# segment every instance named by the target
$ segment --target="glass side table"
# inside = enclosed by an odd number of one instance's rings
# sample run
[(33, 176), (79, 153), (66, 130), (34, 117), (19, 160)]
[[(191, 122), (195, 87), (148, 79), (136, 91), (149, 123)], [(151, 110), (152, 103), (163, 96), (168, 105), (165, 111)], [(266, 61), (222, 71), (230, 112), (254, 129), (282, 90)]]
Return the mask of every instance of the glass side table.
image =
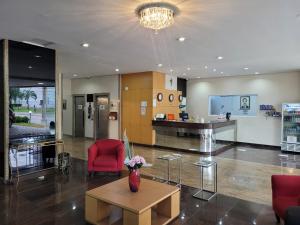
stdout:
[[(166, 162), (167, 162), (167, 169), (166, 173), (167, 175), (166, 183), (170, 184), (171, 183), (176, 183), (176, 187), (177, 186), (181, 187), (181, 178), (182, 160), (182, 155), (180, 154), (167, 154), (169, 155), (164, 155), (157, 157), (157, 159), (162, 160)], [(171, 178), (171, 161), (173, 161), (176, 160), (177, 162), (178, 174), (177, 181), (172, 181)]]
[[(203, 200), (208, 201), (212, 198), (217, 194), (217, 162), (209, 160), (201, 160), (201, 161), (193, 163), (193, 165), (198, 166), (200, 169), (200, 175), (201, 185), (201, 189), (196, 192), (193, 196), (194, 197)], [(207, 169), (212, 168), (214, 173), (213, 178), (213, 191), (205, 189), (204, 188), (204, 171), (205, 167)]]

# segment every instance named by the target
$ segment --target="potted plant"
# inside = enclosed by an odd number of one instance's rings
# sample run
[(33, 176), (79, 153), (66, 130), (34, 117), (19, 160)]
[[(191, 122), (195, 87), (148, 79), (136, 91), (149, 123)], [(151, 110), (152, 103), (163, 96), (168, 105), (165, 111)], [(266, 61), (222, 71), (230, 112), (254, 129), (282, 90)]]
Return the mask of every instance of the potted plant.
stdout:
[(140, 183), (140, 174), (139, 170), (146, 162), (144, 158), (140, 156), (137, 155), (128, 160), (125, 163), (129, 170), (129, 186), (131, 191), (134, 192), (138, 192), (139, 187)]

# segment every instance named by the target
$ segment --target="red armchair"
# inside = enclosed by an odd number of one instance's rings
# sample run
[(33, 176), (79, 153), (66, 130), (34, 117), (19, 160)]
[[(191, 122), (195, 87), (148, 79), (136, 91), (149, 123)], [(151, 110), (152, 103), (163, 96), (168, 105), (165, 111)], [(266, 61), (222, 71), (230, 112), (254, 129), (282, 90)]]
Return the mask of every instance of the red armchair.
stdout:
[(272, 185), (272, 202), (273, 210), (274, 210), (277, 221), (278, 222), (280, 222), (280, 218), (281, 218), (285, 221), (285, 217), (286, 209), (290, 206), (300, 206), (300, 176), (292, 175), (273, 175), (271, 179)]
[(104, 172), (119, 172), (119, 174), (122, 169), (124, 164), (125, 152), (124, 145), (121, 141), (112, 139), (107, 139), (103, 140), (97, 140), (88, 150), (88, 169), (89, 175), (90, 175), (95, 172), (99, 171)]

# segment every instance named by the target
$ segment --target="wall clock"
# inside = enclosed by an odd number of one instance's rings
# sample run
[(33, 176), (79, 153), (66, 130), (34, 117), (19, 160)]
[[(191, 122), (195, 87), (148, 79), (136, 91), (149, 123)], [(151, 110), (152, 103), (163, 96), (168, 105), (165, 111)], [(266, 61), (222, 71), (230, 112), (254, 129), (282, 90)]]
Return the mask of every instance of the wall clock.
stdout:
[(169, 102), (173, 102), (174, 100), (174, 96), (175, 95), (171, 94), (169, 96)]
[(184, 97), (180, 94), (178, 97), (178, 101), (181, 102), (182, 102), (183, 98)]
[(162, 93), (158, 93), (157, 95), (157, 99), (160, 103), (163, 99), (163, 94)]

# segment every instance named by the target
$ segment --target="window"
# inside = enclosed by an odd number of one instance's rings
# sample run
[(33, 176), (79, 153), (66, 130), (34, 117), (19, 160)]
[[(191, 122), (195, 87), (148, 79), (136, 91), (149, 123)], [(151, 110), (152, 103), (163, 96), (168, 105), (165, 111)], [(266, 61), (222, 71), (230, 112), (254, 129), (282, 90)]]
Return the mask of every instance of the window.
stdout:
[(234, 116), (256, 116), (257, 110), (257, 95), (253, 94), (246, 94), (244, 95), (224, 95), (216, 96), (218, 95), (210, 96), (209, 97), (209, 115), (216, 115), (225, 114), (229, 112)]

